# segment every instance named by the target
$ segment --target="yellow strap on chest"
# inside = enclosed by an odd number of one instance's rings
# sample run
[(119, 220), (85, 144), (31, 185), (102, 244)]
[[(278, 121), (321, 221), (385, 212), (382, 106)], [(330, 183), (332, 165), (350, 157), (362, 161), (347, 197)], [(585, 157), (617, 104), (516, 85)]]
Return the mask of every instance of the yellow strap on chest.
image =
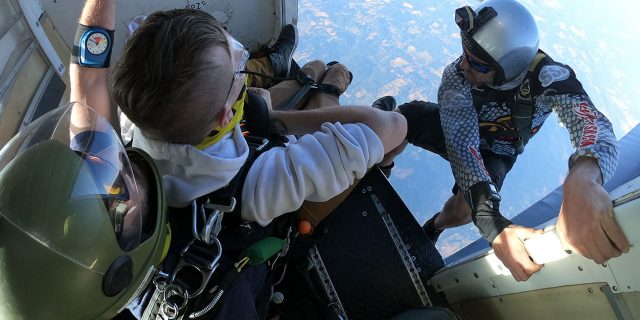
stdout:
[(529, 67), (528, 72), (534, 72), (537, 66), (542, 59), (546, 56), (545, 54), (541, 52), (537, 52), (532, 61), (532, 62)]
[(243, 91), (242, 97), (235, 102), (232, 107), (232, 110), (234, 114), (231, 120), (228, 125), (223, 128), (217, 127), (215, 129), (215, 134), (209, 135), (206, 137), (199, 143), (194, 146), (198, 149), (202, 150), (220, 141), (224, 136), (235, 128), (235, 126), (239, 124), (243, 117), (244, 113), (244, 106), (248, 96), (246, 90)]

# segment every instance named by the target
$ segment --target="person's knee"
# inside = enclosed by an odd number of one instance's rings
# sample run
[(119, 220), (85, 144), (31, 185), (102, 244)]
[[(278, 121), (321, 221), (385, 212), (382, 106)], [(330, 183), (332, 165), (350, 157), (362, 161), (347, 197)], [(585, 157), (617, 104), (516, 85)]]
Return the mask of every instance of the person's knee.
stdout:
[(306, 74), (317, 83), (321, 81), (327, 69), (326, 65), (323, 61), (319, 60), (313, 60), (304, 65), (299, 71)]
[(464, 220), (466, 224), (467, 223), (471, 221), (471, 217), (472, 211), (464, 197), (462, 192), (458, 192), (455, 197), (455, 205), (456, 211), (461, 220)]
[(459, 192), (453, 196), (446, 202), (444, 207), (442, 211), (453, 221), (457, 224), (465, 224), (471, 221), (471, 211), (461, 192)]

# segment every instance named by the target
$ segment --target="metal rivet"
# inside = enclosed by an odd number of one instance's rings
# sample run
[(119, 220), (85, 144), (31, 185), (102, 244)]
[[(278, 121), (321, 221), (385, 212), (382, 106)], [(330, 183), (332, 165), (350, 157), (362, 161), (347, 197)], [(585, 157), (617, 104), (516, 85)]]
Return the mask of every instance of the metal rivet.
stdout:
[(363, 211), (362, 214), (362, 216), (366, 217), (367, 216), (367, 212), (365, 211)]
[(432, 284), (431, 280), (428, 280), (427, 283), (427, 285), (432, 285)]
[(367, 186), (366, 190), (367, 188), (367, 191), (371, 192), (369, 191), (372, 191), (372, 187), (371, 186)]
[(477, 278), (479, 278), (479, 275), (476, 273), (474, 273), (474, 277)]
[(593, 289), (592, 288), (588, 288), (588, 291), (589, 293), (593, 293)]
[(607, 267), (607, 263), (606, 262), (602, 264), (603, 267)]
[(617, 286), (613, 286), (612, 289), (614, 291), (618, 291), (618, 287)]
[(364, 187), (362, 190), (363, 195), (364, 194), (366, 193), (366, 189)]
[(418, 267), (417, 269), (416, 267), (416, 271), (419, 273), (422, 271), (421, 268)]
[(579, 271), (583, 271), (583, 267), (582, 266), (578, 266), (578, 269)]

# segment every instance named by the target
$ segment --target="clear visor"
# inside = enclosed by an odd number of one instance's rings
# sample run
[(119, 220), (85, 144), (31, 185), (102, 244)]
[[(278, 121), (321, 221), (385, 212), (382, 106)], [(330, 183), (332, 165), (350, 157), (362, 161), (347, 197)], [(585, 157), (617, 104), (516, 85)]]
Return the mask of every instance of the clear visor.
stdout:
[(249, 53), (242, 44), (225, 31), (225, 33), (229, 47), (234, 74), (229, 92), (225, 101), (225, 110), (229, 110), (231, 107), (239, 97), (245, 84), (245, 73), (243, 73), (246, 69), (250, 54)]
[(95, 266), (104, 255), (114, 250), (129, 251), (140, 245), (142, 220), (140, 197), (130, 163), (122, 143), (112, 126), (92, 109), (78, 103), (72, 103), (46, 114), (23, 130), (0, 150), (0, 216), (11, 224), (15, 230), (27, 236), (24, 241), (35, 241), (87, 268)]

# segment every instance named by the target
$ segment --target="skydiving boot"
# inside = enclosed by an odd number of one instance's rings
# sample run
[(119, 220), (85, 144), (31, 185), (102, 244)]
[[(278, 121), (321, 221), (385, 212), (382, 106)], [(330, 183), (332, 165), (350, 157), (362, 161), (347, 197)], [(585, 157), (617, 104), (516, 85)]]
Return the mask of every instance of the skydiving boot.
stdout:
[(385, 111), (393, 111), (396, 107), (396, 101), (394, 97), (392, 96), (383, 96), (375, 101), (372, 105), (372, 107)]
[(422, 228), (425, 232), (427, 236), (431, 241), (434, 245), (435, 245), (440, 235), (444, 230), (442, 229), (437, 229), (435, 226), (435, 221), (440, 212), (437, 212), (433, 217), (426, 221)]
[(288, 78), (290, 74), (293, 54), (297, 46), (298, 40), (298, 35), (296, 27), (292, 24), (288, 24), (283, 27), (277, 40), (270, 50), (269, 58), (271, 62), (275, 77)]

